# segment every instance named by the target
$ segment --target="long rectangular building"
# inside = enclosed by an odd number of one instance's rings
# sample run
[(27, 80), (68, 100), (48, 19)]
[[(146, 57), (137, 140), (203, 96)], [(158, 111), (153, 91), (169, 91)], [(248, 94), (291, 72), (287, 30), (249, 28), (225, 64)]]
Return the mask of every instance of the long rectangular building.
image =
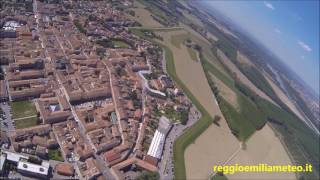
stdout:
[(157, 129), (151, 142), (151, 144), (147, 153), (147, 155), (154, 157), (158, 159), (161, 159), (161, 157), (165, 140), (166, 136), (170, 130), (172, 126), (172, 124), (169, 119), (165, 118), (167, 117), (162, 116), (159, 121), (159, 125)]

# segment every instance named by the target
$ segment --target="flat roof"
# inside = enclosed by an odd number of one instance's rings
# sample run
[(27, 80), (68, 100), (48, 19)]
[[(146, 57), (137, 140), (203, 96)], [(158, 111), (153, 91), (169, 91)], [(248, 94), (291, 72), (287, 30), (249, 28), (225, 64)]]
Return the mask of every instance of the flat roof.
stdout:
[(167, 118), (165, 116), (161, 116), (159, 120), (158, 127), (157, 129), (162, 133), (166, 135), (170, 129), (172, 125), (171, 121)]
[(6, 158), (4, 154), (1, 154), (0, 159), (0, 171), (2, 171)]
[(49, 169), (46, 167), (41, 165), (33, 164), (32, 163), (19, 161), (18, 164), (17, 168), (18, 170), (22, 170), (35, 173), (38, 174), (44, 175), (48, 175), (48, 173)]
[(147, 153), (147, 155), (149, 155), (156, 158), (160, 159), (162, 154), (163, 147), (165, 139), (165, 134), (161, 133), (160, 131), (156, 130), (153, 138), (151, 144)]
[(4, 152), (7, 156), (7, 158), (6, 156), (7, 160), (15, 162), (19, 162), (19, 161), (21, 158), (28, 159), (30, 158), (27, 156), (12, 152), (7, 151), (3, 151), (3, 154)]

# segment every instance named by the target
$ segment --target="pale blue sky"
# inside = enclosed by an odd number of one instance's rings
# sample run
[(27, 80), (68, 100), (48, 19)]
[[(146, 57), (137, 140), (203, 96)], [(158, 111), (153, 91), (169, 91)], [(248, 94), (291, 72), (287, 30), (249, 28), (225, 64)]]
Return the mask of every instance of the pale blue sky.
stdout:
[(228, 17), (244, 29), (261, 42), (278, 56), (308, 84), (319, 94), (319, 1), (306, 0), (286, 1), (234, 1), (230, 0), (226, 1), (206, 1), (212, 6)]

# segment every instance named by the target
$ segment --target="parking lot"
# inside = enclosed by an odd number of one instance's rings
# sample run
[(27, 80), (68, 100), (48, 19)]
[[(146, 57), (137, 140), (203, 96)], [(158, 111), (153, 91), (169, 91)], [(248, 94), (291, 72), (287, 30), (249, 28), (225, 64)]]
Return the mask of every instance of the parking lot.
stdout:
[(195, 107), (191, 107), (189, 115), (189, 119), (186, 125), (182, 125), (179, 123), (174, 124), (166, 139), (164, 146), (163, 154), (161, 160), (162, 161), (158, 164), (159, 168), (160, 178), (164, 180), (174, 179), (174, 174), (173, 153), (173, 145), (175, 140), (183, 133), (185, 129), (193, 125), (196, 121), (200, 119), (201, 115), (196, 109)]
[(1, 110), (2, 110), (0, 115), (1, 127), (1, 131), (3, 131), (7, 133), (7, 135), (9, 135), (15, 131), (15, 124), (12, 120), (12, 111), (10, 107), (7, 102), (1, 102), (1, 106), (0, 104)]

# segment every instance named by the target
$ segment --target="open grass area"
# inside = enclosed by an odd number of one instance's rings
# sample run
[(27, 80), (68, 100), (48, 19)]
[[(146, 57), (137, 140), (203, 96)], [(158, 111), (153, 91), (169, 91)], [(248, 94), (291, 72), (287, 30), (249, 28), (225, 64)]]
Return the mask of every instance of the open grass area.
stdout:
[(64, 158), (63, 158), (61, 153), (59, 149), (49, 149), (48, 153), (49, 157), (50, 160), (63, 161), (64, 161)]
[(234, 85), (234, 80), (228, 76), (227, 76), (218, 69), (211, 63), (205, 59), (202, 59), (201, 62), (203, 67), (205, 71), (209, 71), (219, 79), (230, 88), (230, 89), (235, 90)]
[(29, 118), (17, 120), (14, 121), (17, 129), (21, 129), (30, 127), (35, 126), (39, 124), (38, 119), (38, 117), (32, 117), (30, 118)]
[(187, 47), (188, 54), (189, 54), (192, 60), (197, 61), (198, 61), (198, 53), (197, 55), (198, 52), (194, 49), (190, 47)]
[(257, 130), (262, 128), (266, 122), (266, 118), (262, 112), (257, 109), (257, 108), (248, 98), (238, 94), (238, 99), (240, 106), (240, 112), (236, 112), (238, 111), (229, 103), (222, 98), (220, 98), (219, 103), (219, 105), (223, 114), (227, 121), (232, 132), (240, 141), (244, 141), (248, 140), (251, 135)]
[(116, 48), (130, 48), (130, 45), (127, 43), (123, 41), (117, 40), (113, 40), (112, 43), (113, 43), (113, 47)]
[(177, 35), (175, 36), (171, 36), (170, 41), (171, 41), (171, 45), (172, 43), (175, 47), (180, 48), (182, 43), (188, 38), (188, 34), (186, 33), (184, 34)]
[[(184, 41), (185, 41), (190, 37), (190, 33), (187, 33), (178, 35), (174, 36), (171, 36), (170, 40), (172, 45), (173, 45), (178, 48), (181, 48), (181, 43), (182, 45)], [(189, 55), (190, 56), (192, 60), (197, 61), (198, 61), (198, 57), (197, 52), (194, 48), (190, 47), (186, 47)]]
[(28, 101), (19, 101), (15, 102), (11, 102), (10, 107), (11, 105), (13, 115), (12, 118), (14, 119), (18, 118), (22, 118), (30, 116), (32, 116), (36, 115), (36, 109), (33, 103), (34, 102)]

